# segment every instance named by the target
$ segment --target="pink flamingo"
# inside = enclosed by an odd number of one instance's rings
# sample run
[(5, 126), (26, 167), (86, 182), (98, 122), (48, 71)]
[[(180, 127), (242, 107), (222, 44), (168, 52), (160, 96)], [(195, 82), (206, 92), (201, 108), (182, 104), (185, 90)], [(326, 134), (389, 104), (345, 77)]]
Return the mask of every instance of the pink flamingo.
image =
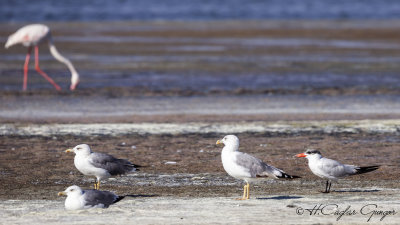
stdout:
[(10, 35), (5, 45), (6, 49), (12, 46), (17, 44), (21, 44), (28, 47), (28, 52), (26, 56), (24, 67), (23, 91), (27, 89), (28, 70), (28, 66), (31, 52), (34, 46), (35, 52), (35, 68), (37, 72), (41, 75), (54, 86), (57, 90), (61, 90), (60, 86), (59, 86), (44, 72), (40, 69), (39, 64), (39, 50), (38, 45), (44, 41), (48, 41), (50, 51), (54, 58), (60, 62), (65, 64), (69, 69), (71, 73), (71, 81), (70, 90), (74, 90), (79, 82), (79, 75), (70, 61), (61, 55), (57, 50), (52, 40), (50, 30), (48, 26), (41, 24), (32, 24), (23, 27), (19, 29), (14, 33)]

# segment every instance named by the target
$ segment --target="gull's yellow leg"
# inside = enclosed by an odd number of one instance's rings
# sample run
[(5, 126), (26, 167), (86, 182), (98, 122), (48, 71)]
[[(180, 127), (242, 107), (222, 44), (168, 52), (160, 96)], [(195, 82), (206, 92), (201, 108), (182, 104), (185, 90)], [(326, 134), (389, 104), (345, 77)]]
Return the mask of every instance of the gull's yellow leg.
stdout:
[(241, 198), (236, 199), (238, 200), (246, 200), (247, 199), (246, 196), (248, 196), (248, 182), (243, 188), (243, 197)]
[(244, 185), (243, 190), (243, 198), (242, 196), (241, 200), (244, 200), (247, 194), (247, 185), (248, 184)]
[(99, 188), (98, 181), (99, 180), (95, 179), (94, 188), (96, 190), (100, 189)]
[(100, 188), (100, 180), (98, 180), (97, 185), (97, 190), (101, 189)]
[(250, 185), (251, 184), (247, 183), (247, 194), (246, 199), (249, 199), (250, 197), (250, 193), (249, 195), (250, 189)]

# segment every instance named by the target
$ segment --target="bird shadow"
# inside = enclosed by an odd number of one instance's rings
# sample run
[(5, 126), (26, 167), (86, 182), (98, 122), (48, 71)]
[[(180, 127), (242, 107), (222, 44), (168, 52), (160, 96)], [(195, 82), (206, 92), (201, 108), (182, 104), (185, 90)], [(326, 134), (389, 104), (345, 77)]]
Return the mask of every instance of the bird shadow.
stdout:
[(257, 198), (255, 199), (262, 200), (282, 200), (295, 199), (299, 199), (304, 197), (298, 196), (275, 196), (273, 197), (265, 197)]
[(159, 195), (144, 195), (138, 194), (134, 195), (136, 194), (132, 194), (130, 195), (126, 195), (118, 196), (116, 200), (112, 203), (116, 203), (127, 197), (136, 198), (154, 197), (156, 197)]
[(346, 193), (369, 193), (378, 192), (381, 190), (374, 189), (372, 190), (333, 190), (330, 192)]
[(144, 194), (129, 194), (127, 195), (122, 196), (124, 197), (139, 198), (143, 198), (154, 197), (158, 197), (159, 195), (152, 194), (148, 195)]

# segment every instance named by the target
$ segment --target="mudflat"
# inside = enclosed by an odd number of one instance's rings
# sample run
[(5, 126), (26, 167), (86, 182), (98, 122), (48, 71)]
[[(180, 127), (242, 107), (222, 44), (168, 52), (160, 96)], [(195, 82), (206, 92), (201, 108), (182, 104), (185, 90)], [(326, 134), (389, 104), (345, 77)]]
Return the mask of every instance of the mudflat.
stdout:
[[(83, 176), (73, 165), (74, 154), (68, 154), (63, 151), (83, 142), (89, 144), (94, 151), (108, 153), (143, 166), (139, 172), (106, 180), (102, 184), (103, 190), (112, 190), (121, 195), (146, 195), (192, 197), (233, 197), (241, 195), (242, 182), (229, 177), (223, 170), (220, 157), (221, 148), (215, 145), (216, 140), (224, 136), (220, 134), (191, 134), (187, 135), (138, 135), (110, 136), (96, 135), (87, 137), (69, 136), (34, 137), (18, 136), (1, 136), (1, 148), (2, 180), (0, 187), (5, 191), (0, 194), (1, 199), (58, 199), (56, 193), (70, 185), (75, 184), (91, 189), (95, 178)], [(323, 182), (309, 171), (306, 160), (294, 158), (295, 154), (303, 152), (307, 148), (318, 148), (326, 156), (349, 164), (362, 165), (383, 165), (378, 171), (358, 176), (351, 177), (333, 185), (333, 189), (339, 191), (350, 188), (362, 191), (379, 188), (388, 189), (397, 188), (397, 179), (399, 158), (397, 153), (400, 144), (397, 135), (365, 135), (361, 134), (319, 135), (276, 135), (243, 133), (238, 135), (241, 141), (241, 150), (252, 154), (270, 164), (283, 169), (288, 173), (300, 176), (303, 179), (292, 181), (268, 181), (256, 185), (253, 190), (254, 197), (267, 195), (316, 194), (323, 189)], [(374, 194), (380, 194), (380, 190)]]

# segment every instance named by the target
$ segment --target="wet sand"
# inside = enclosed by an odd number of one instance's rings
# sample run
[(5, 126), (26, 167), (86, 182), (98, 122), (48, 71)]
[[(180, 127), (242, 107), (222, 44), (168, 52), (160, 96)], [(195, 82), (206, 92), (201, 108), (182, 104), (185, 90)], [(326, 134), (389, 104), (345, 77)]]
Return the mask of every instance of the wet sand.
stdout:
[(339, 96), (309, 95), (249, 95), (199, 96), (173, 96), (165, 97), (147, 96), (125, 97), (87, 96), (50, 96), (23, 95), (17, 96), (6, 95), (0, 97), (0, 121), (8, 123), (20, 122), (25, 123), (33, 122), (38, 123), (138, 123), (149, 122), (168, 123), (175, 122), (179, 123), (192, 122), (215, 122), (286, 121), (295, 121), (354, 120), (375, 120), (400, 119), (400, 100), (399, 95), (371, 95)]

